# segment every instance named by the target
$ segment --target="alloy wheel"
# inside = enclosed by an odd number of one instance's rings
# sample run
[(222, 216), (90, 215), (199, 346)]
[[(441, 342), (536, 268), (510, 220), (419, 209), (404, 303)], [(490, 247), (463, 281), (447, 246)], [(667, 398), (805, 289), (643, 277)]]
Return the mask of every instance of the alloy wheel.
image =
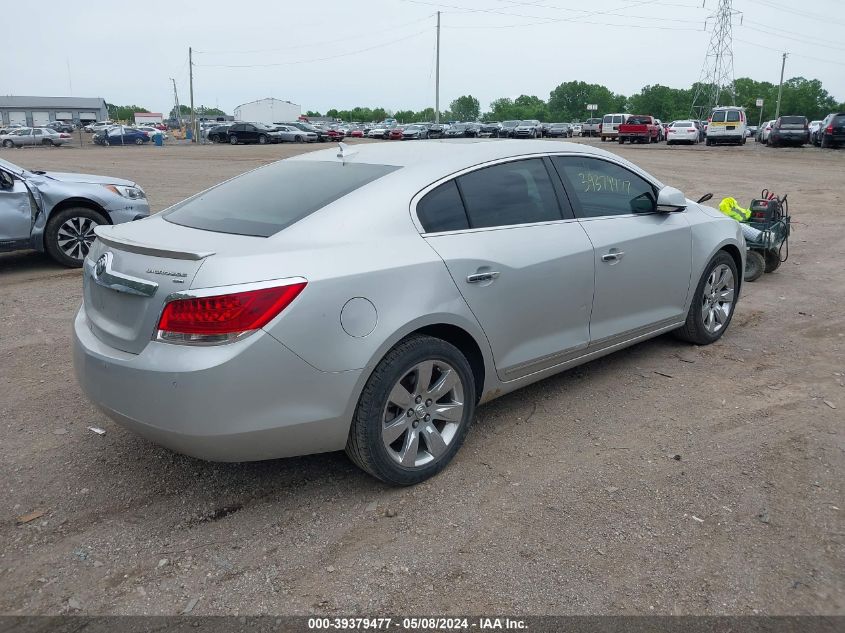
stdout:
[(713, 269), (708, 277), (703, 289), (702, 298), (701, 313), (704, 327), (711, 335), (719, 332), (727, 322), (732, 312), (735, 296), (735, 282), (733, 272), (726, 264), (720, 264)]
[(389, 393), (382, 417), (382, 439), (390, 457), (402, 467), (415, 468), (425, 466), (444, 455), (457, 434), (464, 413), (464, 386), (459, 374), (450, 364), (439, 360), (427, 360), (413, 366), (400, 378)]
[(87, 255), (96, 236), (93, 229), (98, 225), (94, 220), (84, 217), (71, 217), (62, 224), (58, 229), (57, 240), (59, 248), (70, 258), (81, 260)]

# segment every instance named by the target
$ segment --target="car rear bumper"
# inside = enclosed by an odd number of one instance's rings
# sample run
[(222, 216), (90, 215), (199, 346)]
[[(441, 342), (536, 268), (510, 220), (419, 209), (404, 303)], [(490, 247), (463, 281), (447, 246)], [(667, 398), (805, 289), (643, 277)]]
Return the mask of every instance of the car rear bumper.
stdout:
[(83, 305), (75, 317), (73, 353), (76, 377), (86, 396), (115, 422), (154, 442), (181, 453), (213, 461), (252, 461), (338, 450), (345, 446), (361, 370), (325, 373), (312, 367), (263, 330), (233, 344), (203, 347), (150, 342), (140, 354), (129, 354), (106, 345), (91, 333)]

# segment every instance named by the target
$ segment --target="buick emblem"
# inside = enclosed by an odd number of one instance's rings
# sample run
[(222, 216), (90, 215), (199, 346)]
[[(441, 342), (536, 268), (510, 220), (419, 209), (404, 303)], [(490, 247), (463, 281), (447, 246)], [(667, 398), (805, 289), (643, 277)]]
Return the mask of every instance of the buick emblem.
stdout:
[(95, 263), (94, 276), (98, 278), (106, 271), (108, 264), (110, 253), (105, 253), (99, 257)]

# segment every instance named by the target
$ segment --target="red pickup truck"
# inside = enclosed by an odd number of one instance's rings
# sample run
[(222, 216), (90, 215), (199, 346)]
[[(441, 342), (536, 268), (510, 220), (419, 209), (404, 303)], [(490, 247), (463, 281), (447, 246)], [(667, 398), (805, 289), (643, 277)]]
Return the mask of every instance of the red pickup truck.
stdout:
[(627, 140), (632, 143), (636, 142), (645, 143), (655, 143), (660, 141), (660, 125), (652, 116), (646, 115), (631, 115), (625, 123), (618, 126), (618, 141), (621, 145)]

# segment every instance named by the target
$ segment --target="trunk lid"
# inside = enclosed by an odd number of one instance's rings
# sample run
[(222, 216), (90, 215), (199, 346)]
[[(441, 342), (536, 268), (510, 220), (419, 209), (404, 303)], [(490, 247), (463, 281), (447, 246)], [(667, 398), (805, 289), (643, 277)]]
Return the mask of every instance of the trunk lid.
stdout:
[[(84, 304), (90, 327), (95, 336), (111, 347), (134, 354), (140, 353), (152, 339), (167, 297), (173, 293), (188, 290), (205, 261), (224, 249), (230, 252), (241, 248), (254, 253), (257, 245), (267, 241), (263, 238), (247, 237), (216, 233), (170, 224), (157, 216), (140, 221), (116, 226), (100, 226), (96, 230), (98, 236), (84, 264), (83, 277)], [(249, 242), (249, 248), (242, 242)]]

